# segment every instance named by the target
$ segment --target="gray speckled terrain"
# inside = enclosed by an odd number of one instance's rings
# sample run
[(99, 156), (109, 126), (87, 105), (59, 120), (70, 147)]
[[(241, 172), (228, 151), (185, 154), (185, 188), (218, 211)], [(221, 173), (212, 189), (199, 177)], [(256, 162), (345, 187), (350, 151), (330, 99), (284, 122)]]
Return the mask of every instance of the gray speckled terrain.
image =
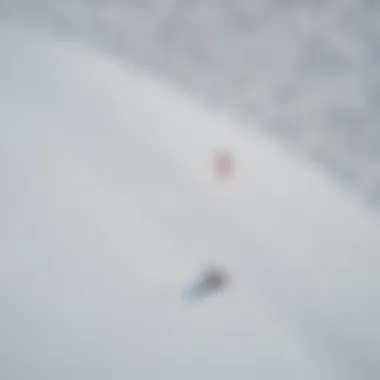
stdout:
[(311, 0), (307, 1), (281, 0), (193, 0), (179, 0), (69, 1), (0, 1), (2, 15), (21, 17), (31, 24), (53, 28), (57, 31), (83, 37), (87, 41), (140, 64), (144, 64), (170, 80), (208, 101), (215, 107), (232, 112), (246, 121), (247, 129), (258, 125), (266, 131), (280, 137), (307, 156), (323, 163), (335, 179), (343, 180), (346, 189), (354, 189), (373, 202), (380, 198), (380, 101), (380, 3), (373, 0)]

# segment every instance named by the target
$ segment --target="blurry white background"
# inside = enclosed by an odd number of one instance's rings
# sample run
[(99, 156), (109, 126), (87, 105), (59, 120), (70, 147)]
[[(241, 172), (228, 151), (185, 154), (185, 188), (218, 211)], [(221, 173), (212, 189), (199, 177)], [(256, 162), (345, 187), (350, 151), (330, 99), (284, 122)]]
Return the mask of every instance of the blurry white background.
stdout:
[(308, 157), (321, 163), (334, 180), (340, 181), (346, 191), (355, 191), (373, 204), (379, 201), (380, 151), (380, 112), (380, 3), (373, 0), (252, 0), (110, 0), (106, 1), (96, 0), (1, 0), (0, 5), (1, 18), (21, 18), (28, 24), (80, 39), (125, 59), (140, 64), (199, 96), (215, 108), (230, 112), (245, 119), (247, 129), (260, 128), (275, 135)]
[[(0, 0), (0, 175), (0, 378), (5, 380), (190, 379), (379, 380), (380, 372), (379, 220), (345, 191), (356, 188), (367, 199), (375, 195), (379, 166), (377, 114), (378, 88), (377, 39), (377, 2), (319, 1), (137, 1), (132, 2)], [(183, 290), (210, 264), (222, 265), (230, 274), (232, 286), (226, 292), (192, 307), (182, 300)], [(231, 181), (215, 181), (212, 170), (213, 152), (221, 147), (231, 152), (236, 170)], [(341, 188), (307, 160), (298, 160), (294, 152), (321, 160), (342, 184)], [(272, 135), (265, 139), (260, 129)], [(292, 149), (283, 150), (282, 141)]]

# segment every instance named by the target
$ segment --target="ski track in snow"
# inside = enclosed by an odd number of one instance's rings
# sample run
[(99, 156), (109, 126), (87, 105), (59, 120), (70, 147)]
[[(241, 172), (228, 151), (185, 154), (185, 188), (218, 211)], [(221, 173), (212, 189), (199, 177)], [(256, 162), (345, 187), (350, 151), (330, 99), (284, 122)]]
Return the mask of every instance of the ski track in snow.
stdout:
[[(6, 379), (194, 379), (255, 379), (378, 379), (380, 372), (377, 356), (380, 349), (379, 318), (379, 221), (354, 200), (317, 175), (312, 166), (305, 166), (283, 152), (280, 147), (260, 135), (250, 140), (224, 116), (210, 113), (184, 95), (143, 74), (138, 70), (74, 45), (9, 25), (2, 25), (0, 36), (0, 114), (1, 174), (0, 303), (1, 310), (0, 377)], [(208, 263), (224, 265), (233, 277), (233, 285), (226, 293), (196, 305), (187, 305), (181, 297), (182, 290)], [(227, 147), (234, 154), (237, 170), (232, 181), (222, 184), (213, 179), (211, 167), (212, 154), (218, 147)]]

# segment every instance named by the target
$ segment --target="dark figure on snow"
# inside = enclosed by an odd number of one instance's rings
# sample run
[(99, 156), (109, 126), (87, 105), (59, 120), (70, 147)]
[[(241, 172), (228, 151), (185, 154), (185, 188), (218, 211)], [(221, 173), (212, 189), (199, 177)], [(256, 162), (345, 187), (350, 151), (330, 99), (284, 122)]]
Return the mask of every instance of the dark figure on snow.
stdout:
[(220, 268), (213, 267), (208, 269), (204, 272), (203, 272), (199, 278), (195, 283), (187, 292), (187, 299), (191, 300), (195, 300), (199, 298), (216, 293), (223, 291), (228, 284), (229, 280), (229, 277), (226, 271)]

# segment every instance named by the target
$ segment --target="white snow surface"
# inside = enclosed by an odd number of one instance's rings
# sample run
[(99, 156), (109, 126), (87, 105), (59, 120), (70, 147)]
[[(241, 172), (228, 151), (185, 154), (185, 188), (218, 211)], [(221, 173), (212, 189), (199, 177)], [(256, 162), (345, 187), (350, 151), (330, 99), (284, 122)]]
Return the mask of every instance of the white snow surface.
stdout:
[[(224, 116), (208, 112), (190, 98), (132, 67), (75, 44), (4, 23), (0, 30), (0, 142), (1, 146), (0, 281), (0, 378), (5, 380), (188, 379), (292, 379), (350, 379), (371, 380), (380, 378), (379, 285), (380, 222), (356, 201), (321, 177), (313, 166), (302, 164), (261, 134), (249, 139)], [(183, 289), (209, 264), (221, 265), (229, 271), (234, 282), (227, 292), (191, 306), (182, 297)], [(231, 181), (216, 182), (211, 167), (213, 152), (222, 147), (233, 153), (237, 170)]]
[(300, 157), (317, 162), (326, 175), (349, 192), (357, 193), (372, 209), (380, 205), (380, 43), (380, 2), (375, 0), (311, 0), (307, 1), (271, 0), (56, 0), (0, 0), (0, 20), (15, 19), (31, 26), (90, 44), (121, 59), (127, 59), (145, 67), (206, 103), (246, 121), (238, 127), (250, 130), (261, 130), (275, 137)]

